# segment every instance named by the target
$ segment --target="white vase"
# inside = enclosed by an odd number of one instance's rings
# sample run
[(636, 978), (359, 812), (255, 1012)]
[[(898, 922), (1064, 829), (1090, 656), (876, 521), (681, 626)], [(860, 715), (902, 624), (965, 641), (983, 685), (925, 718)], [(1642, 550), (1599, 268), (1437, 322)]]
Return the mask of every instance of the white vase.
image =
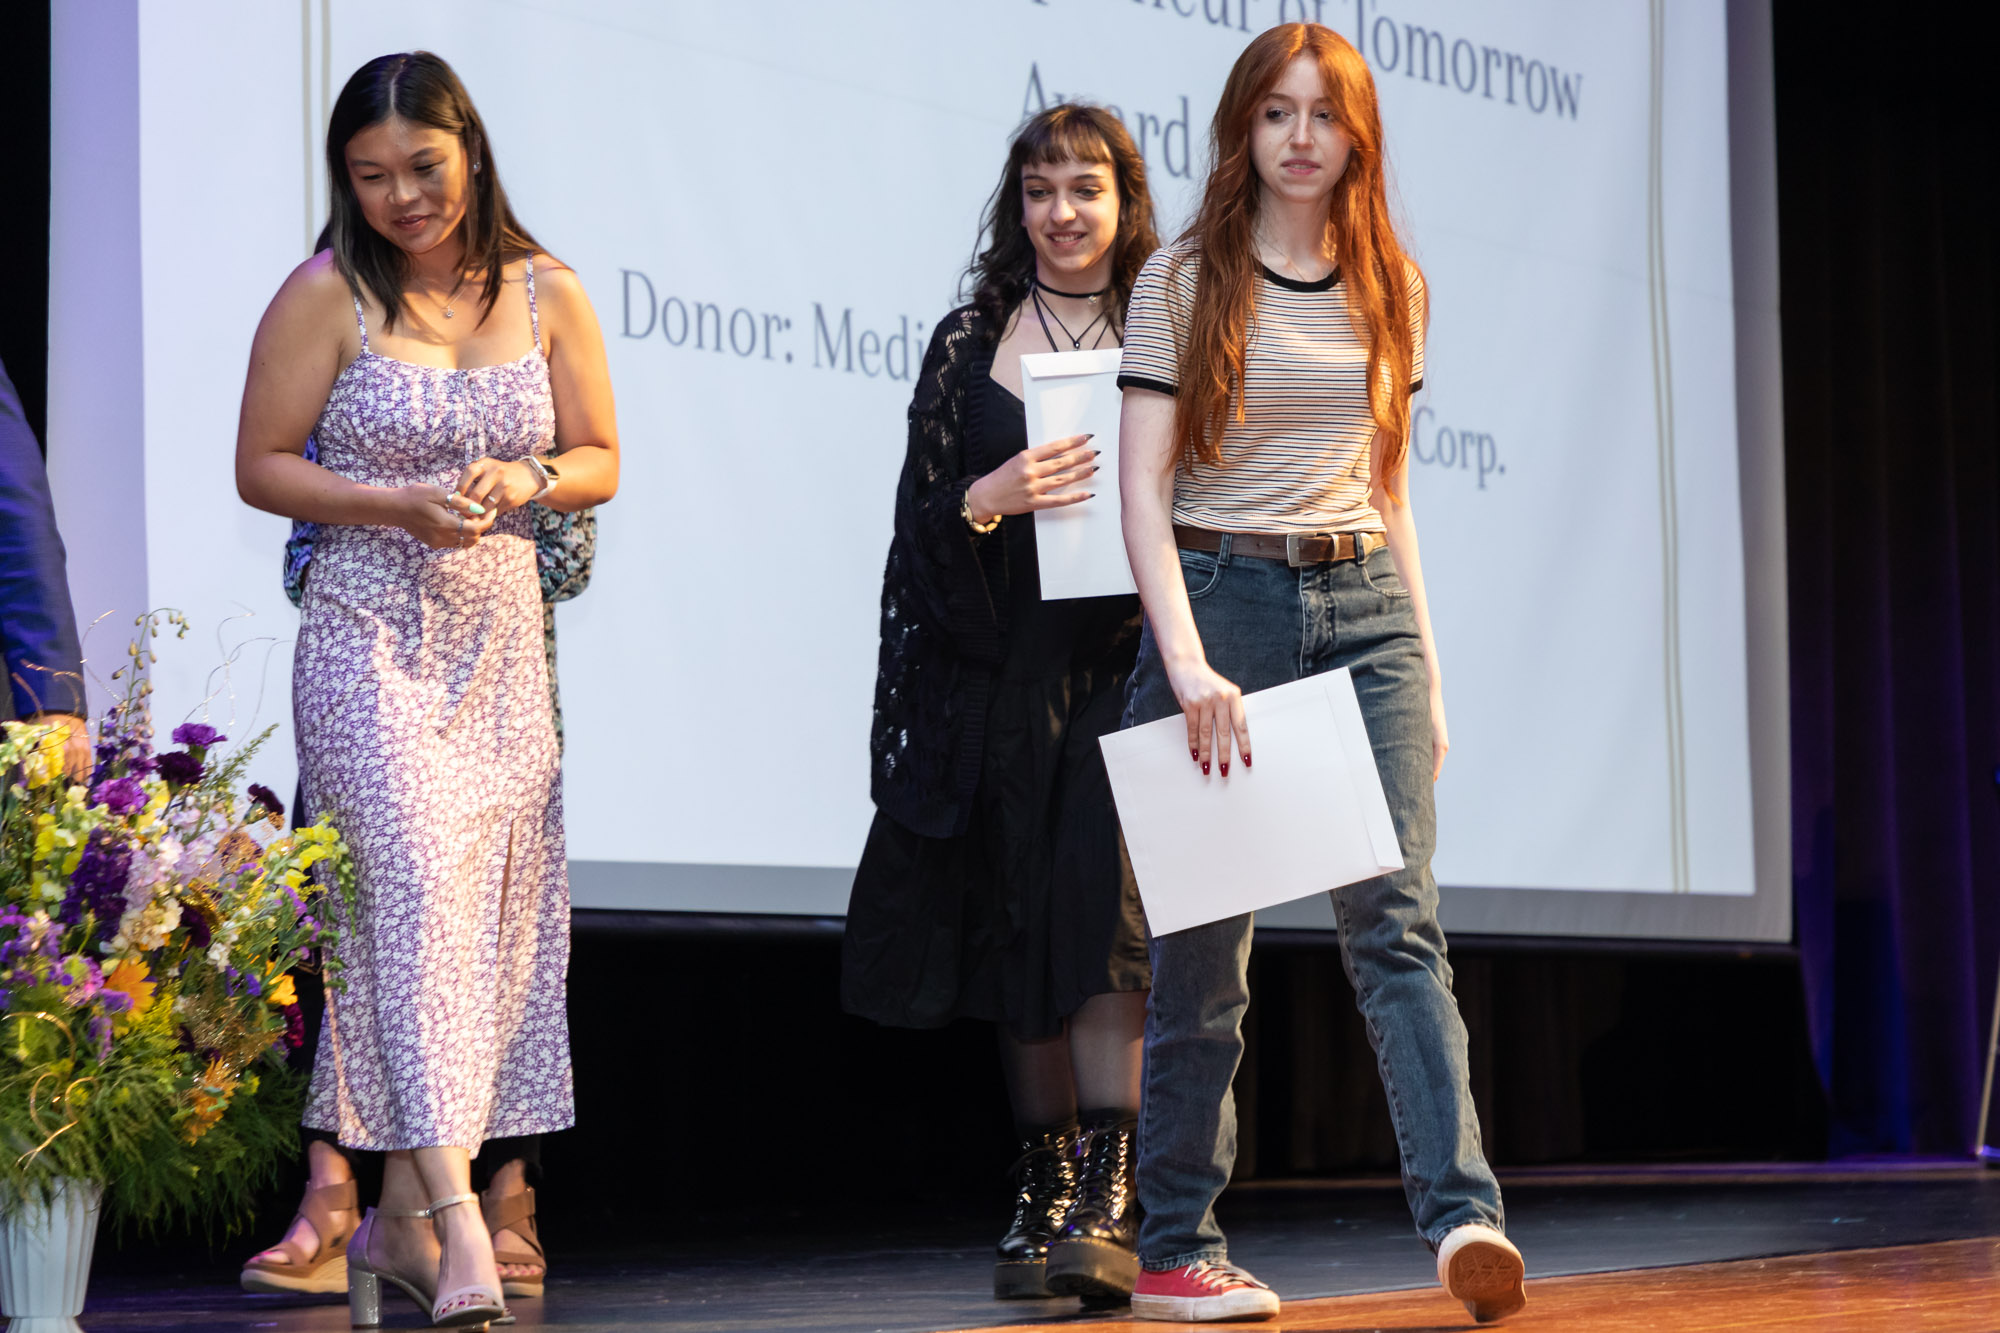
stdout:
[(71, 1181), (59, 1181), (48, 1204), (28, 1201), (16, 1211), (0, 1217), (0, 1310), (10, 1317), (7, 1333), (82, 1333), (75, 1317), (82, 1311), (102, 1196), (101, 1185)]

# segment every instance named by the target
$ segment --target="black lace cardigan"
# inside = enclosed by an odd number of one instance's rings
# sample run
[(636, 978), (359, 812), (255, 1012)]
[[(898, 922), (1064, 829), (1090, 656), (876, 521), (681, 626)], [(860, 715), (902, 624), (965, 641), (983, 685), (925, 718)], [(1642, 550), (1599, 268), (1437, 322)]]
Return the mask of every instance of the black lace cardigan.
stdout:
[(972, 532), (960, 513), (963, 496), (972, 481), (1005, 460), (980, 456), (980, 384), (989, 375), (998, 337), (990, 322), (969, 305), (949, 313), (936, 329), (925, 356), (908, 415), (908, 448), (895, 499), (894, 532), (884, 570), (878, 676), (873, 710), (871, 794), (879, 810), (921, 836), (948, 837), (965, 832), (981, 767), (987, 702), (1006, 648), (1006, 567), (1001, 530), (982, 536)]

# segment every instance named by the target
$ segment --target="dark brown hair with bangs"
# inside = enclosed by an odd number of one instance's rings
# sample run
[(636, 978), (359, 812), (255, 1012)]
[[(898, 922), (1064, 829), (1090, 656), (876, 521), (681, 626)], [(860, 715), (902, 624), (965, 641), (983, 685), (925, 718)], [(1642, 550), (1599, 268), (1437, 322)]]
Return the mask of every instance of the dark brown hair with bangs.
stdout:
[(316, 251), (332, 250), (336, 266), (358, 297), (365, 287), (384, 308), (387, 330), (407, 311), (402, 291), (410, 272), (409, 255), (369, 225), (349, 178), (345, 149), (356, 133), (394, 117), (442, 130), (457, 137), (469, 161), (481, 167), (469, 176), (471, 197), (460, 227), (466, 266), (482, 276), (479, 322), (483, 322), (501, 293), (504, 264), (542, 249), (515, 217), (500, 181), (491, 143), (467, 90), (447, 62), (433, 53), (418, 51), (377, 57), (360, 67), (345, 84), (331, 110), (325, 145), (330, 201), (328, 222), (317, 240)]
[(1367, 342), (1368, 401), (1382, 444), (1380, 478), (1390, 495), (1407, 458), (1414, 352), (1411, 307), (1418, 272), (1400, 245), (1386, 203), (1386, 165), (1375, 85), (1363, 56), (1339, 34), (1317, 23), (1272, 26), (1246, 46), (1229, 74), (1212, 123), (1210, 171), (1200, 208), (1185, 234), (1197, 244), (1200, 263), (1187, 343), (1183, 351), (1174, 432), (1179, 454), (1188, 463), (1221, 464), (1221, 438), (1230, 420), (1243, 420), (1244, 354), (1261, 269), (1254, 237), (1260, 187), (1250, 147), (1252, 119), (1294, 59), (1313, 60), (1336, 121), (1352, 143), (1347, 166), (1329, 196), (1325, 239), (1345, 284), (1354, 328)]
[(988, 202), (982, 222), (981, 245), (966, 275), (974, 304), (999, 336), (1012, 312), (1026, 299), (1036, 271), (1034, 246), (1026, 230), (1021, 177), (1026, 166), (1102, 162), (1111, 166), (1119, 197), (1119, 216), (1112, 268), (1113, 315), (1120, 332), (1132, 287), (1144, 262), (1159, 245), (1144, 162), (1121, 121), (1107, 109), (1082, 103), (1060, 102), (1030, 118), (1015, 135), (998, 185)]

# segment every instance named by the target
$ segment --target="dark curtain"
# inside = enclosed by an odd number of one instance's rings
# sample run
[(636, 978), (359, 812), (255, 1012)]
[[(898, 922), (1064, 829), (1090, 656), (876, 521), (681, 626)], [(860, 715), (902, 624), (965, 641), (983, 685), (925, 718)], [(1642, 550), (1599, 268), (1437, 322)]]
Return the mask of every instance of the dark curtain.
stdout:
[(1996, 466), (1995, 116), (1990, 80), (1990, 37), (1965, 28), (1975, 7), (1928, 8), (1901, 41), (1881, 6), (1789, 3), (1775, 9), (1791, 653), (1796, 915), (1815, 1059), (1831, 1104), (1830, 1151), (1964, 1154), (1972, 1145), (2000, 944), (2000, 544)]

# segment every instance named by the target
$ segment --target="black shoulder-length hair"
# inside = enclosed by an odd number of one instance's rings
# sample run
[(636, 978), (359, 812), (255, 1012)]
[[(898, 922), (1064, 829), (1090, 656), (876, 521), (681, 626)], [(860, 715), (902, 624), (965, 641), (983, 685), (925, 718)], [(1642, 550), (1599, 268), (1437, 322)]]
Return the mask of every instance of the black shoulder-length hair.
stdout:
[(461, 227), (466, 266), (484, 274), (479, 323), (490, 313), (501, 291), (505, 263), (542, 249), (515, 217), (500, 181), (491, 141), (464, 85), (446, 61), (431, 52), (417, 51), (380, 56), (361, 66), (347, 81), (332, 108), (324, 147), (329, 185), (329, 217), (315, 251), (332, 250), (335, 265), (358, 297), (364, 287), (384, 307), (386, 329), (407, 311), (402, 291), (411, 269), (408, 254), (368, 225), (350, 180), (344, 150), (355, 135), (394, 116), (456, 135), (470, 162), (480, 167), (469, 175), (471, 196)]
[(1112, 269), (1113, 312), (1121, 329), (1132, 287), (1145, 261), (1160, 246), (1144, 162), (1121, 121), (1106, 108), (1078, 102), (1060, 102), (1032, 116), (1014, 136), (1000, 180), (983, 215), (980, 244), (964, 280), (972, 288), (972, 302), (999, 336), (1012, 312), (1027, 298), (1036, 270), (1034, 248), (1025, 228), (1020, 176), (1027, 165), (1081, 162), (1110, 164), (1119, 194), (1119, 214)]

